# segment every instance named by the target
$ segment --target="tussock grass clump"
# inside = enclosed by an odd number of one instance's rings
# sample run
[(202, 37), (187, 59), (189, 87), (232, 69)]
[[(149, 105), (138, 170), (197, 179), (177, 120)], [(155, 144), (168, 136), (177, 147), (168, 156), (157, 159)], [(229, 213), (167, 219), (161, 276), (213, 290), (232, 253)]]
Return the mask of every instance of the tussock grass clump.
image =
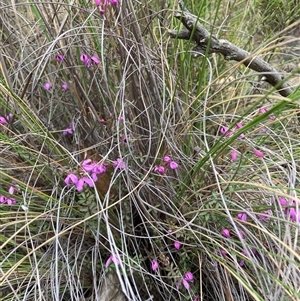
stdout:
[[(177, 3), (162, 4), (157, 1), (76, 1), (69, 2), (0, 2), (1, 15), (0, 80), (0, 259), (0, 300), (299, 300), (299, 230), (300, 216), (297, 172), (300, 158), (298, 136), (299, 93), (297, 89), (287, 98), (281, 96), (263, 82), (259, 75), (235, 62), (227, 62), (215, 55), (204, 55), (194, 60), (192, 56), (192, 41), (171, 40), (166, 29), (181, 29), (180, 22), (173, 17)], [(254, 49), (265, 59), (277, 49), (276, 40), (260, 48), (253, 45), (251, 22), (247, 18), (254, 18), (251, 10), (247, 13), (241, 3), (237, 3), (237, 12), (248, 22), (245, 29), (231, 13), (231, 3), (218, 1), (214, 3), (190, 1), (189, 9), (198, 15), (212, 33), (226, 38), (250, 51)], [(256, 2), (247, 0), (247, 7), (256, 9)]]

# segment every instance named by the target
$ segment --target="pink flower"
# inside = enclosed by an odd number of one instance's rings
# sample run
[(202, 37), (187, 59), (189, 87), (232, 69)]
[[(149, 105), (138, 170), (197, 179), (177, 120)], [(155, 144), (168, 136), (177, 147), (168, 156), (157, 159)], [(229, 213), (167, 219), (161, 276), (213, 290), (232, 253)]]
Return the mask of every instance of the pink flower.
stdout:
[(227, 127), (223, 126), (222, 126), (220, 131), (221, 133), (222, 134), (226, 136), (227, 137), (229, 137), (233, 135), (234, 133), (233, 131), (228, 129)]
[(15, 190), (14, 186), (10, 186), (8, 191), (9, 193), (10, 194), (14, 194)]
[(292, 208), (290, 208), (288, 212), (289, 216), (292, 220), (292, 221), (296, 222), (300, 222), (300, 209)]
[(4, 204), (5, 202), (6, 204), (7, 198), (7, 197), (3, 195), (1, 195), (0, 198), (0, 203)]
[(280, 196), (278, 200), (280, 205), (283, 206), (287, 206), (288, 204), (287, 200), (281, 197)]
[(44, 88), (48, 91), (52, 88), (52, 84), (50, 82), (46, 82), (44, 85)]
[(229, 253), (225, 250), (220, 250), (220, 254), (223, 256), (225, 256)]
[(82, 63), (86, 64), (88, 62), (89, 58), (84, 52), (82, 55), (81, 53), (80, 59)]
[(67, 91), (69, 88), (67, 83), (65, 81), (62, 85), (62, 89), (65, 91)]
[(241, 129), (243, 125), (242, 126), (242, 122), (241, 124), (240, 122), (236, 124), (236, 128), (239, 129)]
[(190, 285), (186, 279), (182, 279), (181, 282), (188, 291), (190, 289)]
[(65, 136), (69, 134), (72, 135), (73, 133), (73, 122), (71, 122), (66, 129), (63, 130), (63, 136)]
[(63, 130), (63, 136), (65, 136), (69, 134), (72, 135), (73, 133), (73, 132), (72, 128), (69, 128), (69, 127)]
[(152, 260), (151, 268), (153, 271), (157, 270), (159, 267), (158, 261), (155, 259)]
[(81, 165), (83, 169), (87, 172), (89, 172), (93, 171), (94, 167), (95, 169), (95, 164), (91, 159), (87, 159), (83, 161)]
[(118, 4), (118, 0), (109, 0), (109, 2), (113, 5), (117, 5)]
[(168, 156), (164, 156), (163, 161), (167, 163), (170, 163), (171, 162), (171, 158)]
[(76, 185), (77, 191), (80, 192), (82, 191), (86, 183), (89, 187), (94, 187), (94, 181), (87, 177), (84, 177), (79, 179), (77, 184)]
[(78, 182), (78, 178), (75, 174), (71, 173), (68, 175), (67, 176), (64, 181), (67, 186), (71, 186), (69, 185), (74, 184), (76, 185)]
[(126, 167), (126, 163), (122, 158), (118, 158), (118, 159), (112, 162), (115, 169), (118, 170), (124, 170)]
[(0, 124), (4, 125), (7, 124), (7, 121), (5, 117), (1, 116), (0, 117)]
[(83, 170), (87, 172), (87, 173), (91, 173), (91, 176), (95, 182), (96, 182), (98, 178), (97, 177), (98, 174), (102, 174), (105, 173), (107, 168), (105, 164), (97, 163), (91, 160), (91, 159), (87, 159), (83, 161), (81, 165)]
[(178, 168), (178, 164), (174, 161), (171, 161), (169, 164), (170, 168), (174, 170)]
[(98, 56), (94, 55), (95, 56), (91, 56), (91, 58), (90, 58), (93, 63), (97, 65), (98, 64), (100, 63), (100, 58)]
[[(243, 265), (244, 267), (245, 261), (243, 258), (239, 263), (239, 264), (242, 268)], [(244, 251), (241, 253), (246, 257), (248, 258), (248, 253)]]
[(260, 158), (263, 158), (264, 156), (264, 154), (259, 150), (256, 149), (253, 151), (256, 156)]
[(244, 239), (244, 233), (240, 230), (238, 230), (237, 234), (240, 239)]
[(175, 241), (174, 244), (175, 249), (179, 250), (181, 246), (181, 243), (179, 241)]
[(188, 290), (190, 289), (190, 285), (189, 282), (193, 282), (194, 278), (193, 274), (192, 273), (188, 271), (189, 272), (186, 272), (182, 279), (179, 282), (176, 286), (177, 289), (179, 289), (181, 284), (183, 284), (186, 289)]
[(185, 273), (184, 278), (186, 281), (193, 282), (194, 278), (193, 274), (189, 271)]
[(10, 113), (6, 116), (6, 120), (9, 121), (13, 118), (13, 115), (14, 114)]
[(87, 68), (90, 68), (92, 65), (92, 61), (89, 57), (87, 61), (85, 64)]
[(5, 203), (9, 206), (16, 204), (16, 200), (15, 199), (11, 197), (7, 197), (3, 195), (1, 196), (0, 197), (0, 204), (5, 204)]
[(102, 5), (102, 0), (94, 0), (96, 6), (98, 6)]
[(107, 260), (105, 266), (105, 268), (109, 268), (108, 267), (112, 261), (115, 265), (119, 265), (121, 261), (120, 262), (119, 256), (122, 256), (118, 254), (119, 255), (114, 255), (112, 254)]
[(230, 236), (230, 231), (228, 229), (224, 228), (225, 229), (222, 229), (221, 233), (225, 238), (229, 238)]
[(223, 134), (223, 135), (227, 133), (228, 129), (227, 127), (223, 126), (222, 126), (220, 130), (221, 134)]
[(7, 198), (6, 201), (7, 205), (11, 206), (12, 205), (16, 204), (16, 200), (13, 198)]
[(259, 113), (263, 114), (267, 112), (267, 111), (270, 109), (266, 108), (263, 107), (259, 109)]
[(96, 182), (98, 181), (98, 177), (96, 173), (93, 173), (90, 175), (93, 181)]
[(106, 172), (107, 168), (108, 167), (104, 164), (97, 163), (96, 165), (95, 163), (95, 166), (93, 170), (93, 172), (97, 174), (98, 176), (98, 174), (102, 174)]
[(270, 209), (266, 211), (265, 211), (262, 213), (260, 213), (257, 215), (261, 222), (265, 222), (269, 219), (272, 214), (272, 210)]
[(246, 213), (242, 212), (244, 213), (239, 213), (237, 217), (238, 217), (238, 219), (242, 221), (246, 221), (247, 219), (247, 213)]
[(165, 167), (163, 166), (156, 166), (152, 169), (156, 172), (158, 172), (158, 173), (163, 175), (164, 173), (165, 175)]
[(87, 54), (83, 53), (84, 54), (81, 54), (80, 58), (81, 62), (85, 64), (87, 68), (89, 68), (93, 65), (91, 64), (96, 64), (96, 65), (100, 63), (100, 59), (99, 57), (95, 55), (91, 57), (90, 58)]
[(57, 54), (55, 57), (56, 61), (61, 62), (63, 61), (64, 57), (62, 54)]
[(237, 151), (236, 150), (232, 150), (231, 155), (231, 161), (234, 162), (236, 161), (237, 157)]

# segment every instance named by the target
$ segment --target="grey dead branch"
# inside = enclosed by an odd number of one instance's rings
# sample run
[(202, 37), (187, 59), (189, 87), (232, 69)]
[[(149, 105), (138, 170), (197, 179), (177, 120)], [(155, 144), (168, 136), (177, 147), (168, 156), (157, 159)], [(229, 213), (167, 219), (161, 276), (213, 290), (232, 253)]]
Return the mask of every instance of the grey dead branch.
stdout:
[(186, 29), (179, 30), (169, 30), (169, 34), (173, 38), (192, 40), (197, 43), (193, 50), (193, 56), (196, 57), (206, 54), (218, 53), (224, 56), (225, 60), (232, 60), (240, 62), (249, 68), (261, 74), (269, 84), (276, 88), (280, 95), (286, 97), (294, 91), (289, 84), (284, 78), (282, 74), (280, 73), (267, 62), (255, 55), (250, 53), (228, 41), (224, 39), (219, 39), (211, 35), (201, 23), (198, 17), (190, 13), (184, 6), (183, 2), (178, 3), (182, 11), (175, 13), (175, 17), (180, 20)]

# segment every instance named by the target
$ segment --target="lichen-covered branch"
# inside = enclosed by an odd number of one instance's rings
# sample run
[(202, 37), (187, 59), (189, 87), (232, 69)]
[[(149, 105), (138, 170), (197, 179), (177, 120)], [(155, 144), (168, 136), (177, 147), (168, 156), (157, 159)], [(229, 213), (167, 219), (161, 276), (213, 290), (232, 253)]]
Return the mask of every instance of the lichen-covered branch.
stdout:
[(268, 63), (262, 59), (250, 53), (228, 41), (224, 39), (218, 39), (210, 34), (200, 22), (199, 18), (189, 12), (184, 6), (182, 0), (179, 4), (182, 11), (175, 14), (175, 17), (180, 20), (186, 29), (178, 30), (169, 30), (169, 33), (172, 38), (184, 39), (188, 40), (190, 39), (194, 40), (197, 44), (194, 49), (194, 57), (207, 53), (209, 54), (214, 53), (219, 53), (223, 55), (226, 60), (234, 60), (240, 62), (249, 68), (260, 73), (264, 76), (267, 82), (276, 88), (281, 95), (285, 97), (289, 95), (293, 92), (287, 81), (284, 81), (284, 77), (274, 68)]

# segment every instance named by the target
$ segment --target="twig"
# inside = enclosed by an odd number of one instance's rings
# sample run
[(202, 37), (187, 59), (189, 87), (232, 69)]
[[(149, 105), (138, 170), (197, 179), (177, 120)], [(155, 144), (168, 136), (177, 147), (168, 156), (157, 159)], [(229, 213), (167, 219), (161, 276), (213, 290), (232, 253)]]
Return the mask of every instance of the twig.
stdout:
[(191, 39), (195, 41), (197, 45), (193, 48), (194, 52), (193, 56), (196, 57), (202, 54), (220, 53), (224, 56), (225, 60), (234, 60), (240, 62), (249, 68), (260, 73), (264, 76), (266, 81), (278, 90), (278, 91), (282, 96), (286, 97), (293, 92), (287, 81), (285, 81), (283, 76), (278, 71), (265, 61), (228, 41), (224, 39), (218, 39), (210, 34), (199, 21), (198, 17), (190, 13), (184, 6), (182, 0), (178, 3), (182, 11), (175, 13), (175, 17), (181, 21), (186, 28), (178, 31), (176, 30), (169, 30), (169, 33), (172, 38), (184, 39), (189, 40)]

